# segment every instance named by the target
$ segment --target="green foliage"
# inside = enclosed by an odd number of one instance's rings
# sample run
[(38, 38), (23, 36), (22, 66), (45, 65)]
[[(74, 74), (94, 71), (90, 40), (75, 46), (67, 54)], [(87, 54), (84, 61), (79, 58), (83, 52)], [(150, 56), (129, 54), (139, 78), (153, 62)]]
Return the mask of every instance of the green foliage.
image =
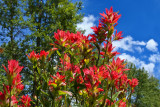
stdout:
[[(38, 52), (41, 50), (48, 50), (52, 48), (53, 47), (49, 44), (54, 42), (53, 36), (54, 32), (58, 29), (68, 30), (72, 32), (76, 32), (76, 24), (82, 21), (82, 15), (77, 13), (81, 8), (81, 2), (76, 2), (75, 4), (68, 0), (0, 0), (0, 42), (0, 46), (4, 49), (4, 53), (0, 53), (0, 67), (2, 64), (6, 65), (8, 60), (13, 59), (15, 59), (19, 61), (24, 68), (22, 72), (21, 71), (22, 78), (26, 78), (23, 81), (26, 85), (24, 93), (28, 93), (33, 94), (33, 85), (38, 84), (33, 82), (36, 77), (36, 75), (34, 75), (33, 69), (30, 65), (29, 61), (27, 59), (26, 54), (30, 52), (32, 50), (34, 50)], [(4, 74), (0, 71), (1, 78), (4, 78), (1, 82), (5, 81), (5, 80)], [(55, 64), (55, 62), (51, 62), (49, 66), (50, 70)], [(51, 58), (55, 59), (56, 53)], [(0, 82), (0, 90), (2, 86)]]
[(159, 107), (160, 105), (159, 98), (160, 100), (160, 81), (154, 77), (149, 75), (148, 72), (143, 69), (145, 68), (141, 69), (137, 69), (133, 64), (129, 64), (131, 65), (128, 65), (128, 67), (130, 70), (131, 71), (127, 71), (129, 77), (132, 78), (137, 78), (139, 80), (139, 84), (138, 85), (135, 89), (135, 93), (133, 95), (132, 99), (132, 103), (137, 107)]
[(1, 66), (0, 69), (0, 75), (1, 73), (0, 78), (0, 90), (2, 93), (3, 89), (3, 84), (6, 84), (7, 83), (7, 79), (5, 75), (4, 77), (5, 72), (4, 69), (3, 70)]
[[(22, 5), (23, 1), (24, 0), (0, 0), (0, 44), (4, 51), (2, 52), (4, 53), (0, 53), (0, 68), (2, 68), (2, 62), (5, 66), (6, 65), (8, 60), (13, 59), (19, 59), (22, 63), (22, 57), (24, 54), (25, 47), (23, 47), (23, 49), (19, 46), (21, 42), (21, 38), (22, 38), (25, 36), (23, 35), (24, 23), (22, 10), (23, 10), (21, 3)], [(1, 81), (6, 80), (2, 71), (3, 70), (0, 70), (0, 74), (2, 79), (3, 80)]]
[[(31, 44), (33, 48), (31, 49), (30, 47), (30, 50), (35, 50), (39, 52), (41, 50), (49, 50), (51, 47), (52, 46), (48, 43), (53, 43), (53, 36), (55, 31), (57, 31), (57, 29), (64, 30), (68, 30), (71, 32), (76, 32), (76, 24), (82, 21), (82, 16), (81, 14), (77, 14), (78, 11), (81, 7), (81, 3), (82, 2), (73, 4), (73, 3), (68, 1), (68, 0), (28, 0), (27, 2), (26, 13), (27, 17), (28, 15), (27, 25), (31, 32), (32, 32), (31, 35), (28, 35), (26, 41), (30, 41), (33, 43)], [(36, 48), (35, 46), (36, 44)]]

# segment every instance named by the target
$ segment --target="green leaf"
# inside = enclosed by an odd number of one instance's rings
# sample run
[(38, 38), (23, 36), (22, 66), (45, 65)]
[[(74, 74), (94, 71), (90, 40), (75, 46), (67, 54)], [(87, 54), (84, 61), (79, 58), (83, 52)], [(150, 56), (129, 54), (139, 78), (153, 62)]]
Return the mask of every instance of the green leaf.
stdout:
[(42, 93), (48, 96), (49, 96), (47, 93), (42, 90), (41, 91)]
[(68, 91), (64, 91), (60, 90), (58, 92), (59, 95), (64, 95), (68, 94), (68, 95), (72, 96), (72, 93)]
[(37, 70), (40, 75), (42, 73), (40, 71), (42, 70), (38, 67), (37, 66)]
[(116, 93), (112, 96), (112, 100), (115, 101), (118, 96), (122, 91), (120, 91)]
[(56, 83), (52, 83), (51, 86), (54, 86), (52, 87), (57, 88), (57, 84)]
[(97, 99), (96, 103), (98, 104), (102, 104), (103, 100), (101, 99), (104, 99), (104, 95), (102, 94), (100, 94)]
[(61, 57), (61, 53), (57, 50), (57, 54)]
[(112, 107), (118, 107), (118, 105), (120, 101), (121, 100), (117, 101), (115, 101), (117, 102), (113, 104)]
[(97, 100), (99, 101), (100, 100), (104, 98), (104, 95), (102, 94), (100, 95), (99, 95)]
[(40, 84), (37, 88), (38, 91), (41, 87), (41, 86)]

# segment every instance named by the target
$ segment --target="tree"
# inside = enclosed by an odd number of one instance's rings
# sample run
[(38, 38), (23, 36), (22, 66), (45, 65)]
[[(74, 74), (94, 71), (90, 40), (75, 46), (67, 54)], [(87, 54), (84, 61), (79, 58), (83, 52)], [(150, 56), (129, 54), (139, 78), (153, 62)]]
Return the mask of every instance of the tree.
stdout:
[[(24, 37), (24, 33), (22, 29), (24, 29), (24, 24), (23, 15), (21, 10), (23, 10), (21, 3), (22, 5), (24, 1), (25, 0), (0, 0), (0, 29), (0, 40), (1, 40), (0, 44), (3, 49), (3, 53), (0, 54), (0, 65), (5, 64), (6, 64), (8, 60), (13, 59), (17, 59), (21, 60), (22, 57), (21, 57), (24, 53), (23, 49), (19, 46), (22, 38)], [(1, 74), (3, 74), (2, 71)], [(0, 67), (1, 69), (1, 65)]]
[(139, 81), (139, 85), (134, 89), (135, 93), (133, 95), (132, 99), (132, 103), (137, 107), (159, 107), (160, 105), (160, 103), (158, 99), (160, 99), (160, 84), (159, 80), (154, 77), (149, 75), (147, 71), (146, 72), (144, 68), (140, 69), (137, 69), (135, 65), (132, 64), (128, 65), (128, 68), (131, 70), (127, 72), (129, 77), (130, 78), (134, 78), (136, 77)]
[(28, 36), (27, 40), (32, 42), (31, 47), (34, 47), (31, 49), (38, 51), (36, 52), (40, 52), (40, 50), (47, 50), (51, 48), (51, 45), (48, 43), (53, 43), (54, 40), (53, 39), (54, 32), (58, 29), (67, 31), (68, 30), (72, 32), (75, 32), (76, 30), (76, 24), (82, 21), (82, 15), (77, 13), (81, 8), (81, 2), (73, 4), (71, 1), (65, 0), (28, 0), (27, 3), (26, 14), (29, 18), (28, 23), (28, 27), (32, 33)]

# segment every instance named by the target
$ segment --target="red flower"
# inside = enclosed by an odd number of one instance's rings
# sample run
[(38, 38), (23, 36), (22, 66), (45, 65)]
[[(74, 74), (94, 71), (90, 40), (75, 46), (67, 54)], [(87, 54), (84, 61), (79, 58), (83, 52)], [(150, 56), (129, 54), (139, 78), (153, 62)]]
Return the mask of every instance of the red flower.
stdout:
[(79, 74), (76, 78), (76, 82), (82, 84), (83, 82), (83, 77), (80, 75)]
[[(61, 63), (60, 61), (60, 63), (64, 66), (64, 70), (66, 71), (70, 69), (71, 67), (70, 58), (66, 53), (64, 56), (64, 59), (62, 59), (60, 58)], [(63, 70), (63, 68), (60, 69)]]
[(119, 82), (120, 82), (119, 85), (121, 86), (117, 87), (121, 89), (119, 90), (125, 89), (123, 88), (127, 88), (128, 83), (128, 79), (126, 74), (124, 74), (120, 77)]
[(99, 84), (100, 84), (103, 77), (103, 75), (105, 72), (105, 68), (102, 66), (99, 71), (99, 68), (98, 70), (96, 66), (92, 66), (94, 67), (90, 67), (89, 69), (83, 69), (84, 75), (84, 81), (86, 88), (86, 92), (87, 92), (89, 96), (93, 96), (97, 97), (99, 94), (99, 92), (104, 91), (102, 88), (98, 88)]
[(21, 98), (21, 100), (22, 104), (23, 102), (22, 107), (30, 107), (31, 106), (30, 101), (32, 101), (30, 97), (28, 95), (24, 96), (24, 94)]
[(97, 67), (95, 66), (93, 67), (88, 68), (90, 69), (83, 69), (84, 74), (85, 76), (84, 80), (89, 82), (93, 82), (94, 83), (99, 80), (98, 77), (97, 71)]
[[(1, 91), (0, 93), (0, 101), (1, 101), (5, 100), (5, 96)], [(0, 102), (0, 104), (1, 104), (1, 103)]]
[[(10, 85), (4, 85), (3, 88), (4, 95), (9, 94), (10, 93), (9, 86)], [(13, 87), (10, 88), (13, 89)]]
[(114, 52), (112, 52), (114, 48), (113, 46), (112, 48), (112, 44), (108, 42), (107, 45), (105, 42), (104, 45), (104, 49), (103, 47), (104, 51), (107, 51), (106, 52), (106, 54), (105, 53), (105, 52), (100, 52), (102, 53), (100, 54), (104, 56), (107, 55), (108, 56), (110, 57), (108, 58), (113, 58), (111, 57), (118, 55), (116, 54), (120, 54), (116, 51)]
[(88, 41), (89, 43), (88, 37), (85, 36), (79, 32), (75, 33), (77, 34), (71, 33), (68, 31), (66, 32), (61, 30), (57, 30), (57, 33), (54, 33), (54, 38), (56, 39), (55, 44), (57, 45), (61, 45), (63, 47), (69, 47), (73, 48), (77, 46), (79, 47), (83, 47), (82, 46), (87, 44), (89, 47)]
[(119, 103), (119, 106), (117, 107), (126, 107), (126, 102), (123, 102), (122, 99)]
[(111, 74), (113, 80), (115, 80), (119, 78), (120, 76), (118, 72), (114, 71), (112, 71)]
[(106, 103), (107, 107), (110, 106), (112, 106), (113, 105), (115, 101), (113, 102), (112, 102), (108, 99), (106, 99)]
[(107, 65), (107, 66), (110, 70), (118, 72), (118, 73), (129, 70), (130, 69), (126, 69), (125, 67), (126, 63), (125, 65), (124, 60), (122, 60), (118, 57), (115, 61), (114, 57), (113, 60), (110, 64), (111, 65)]
[(65, 86), (66, 85), (65, 80), (65, 76), (60, 75), (58, 71), (56, 74), (56, 76), (51, 76), (52, 78), (53, 79), (49, 80), (48, 84), (49, 86), (53, 86), (55, 88), (59, 86)]
[(29, 60), (31, 60), (31, 62), (37, 61), (39, 58), (39, 54), (37, 54), (33, 51), (28, 55), (27, 55)]
[(96, 27), (91, 27), (92, 30), (93, 28), (94, 33), (97, 34), (101, 31), (102, 27), (102, 24), (99, 20), (99, 24), (98, 27), (94, 26)]
[(24, 89), (24, 85), (22, 84), (20, 84), (16, 86), (17, 91), (19, 92), (23, 90)]
[(115, 35), (115, 40), (118, 40), (124, 38), (120, 36), (122, 36), (122, 31), (121, 31), (117, 33), (117, 29)]
[(76, 65), (72, 65), (71, 67), (71, 71), (75, 72), (73, 73), (76, 74), (81, 74), (80, 68)]
[(11, 102), (12, 106), (15, 104), (19, 103), (18, 102), (15, 95), (14, 94), (11, 98)]
[(103, 23), (107, 23), (112, 24), (117, 23), (118, 19), (122, 16), (117, 14), (119, 13), (113, 12), (113, 8), (111, 6), (110, 10), (106, 9), (106, 15), (104, 12), (99, 14), (104, 17), (101, 18), (101, 22)]
[(16, 85), (21, 84), (21, 75), (19, 74), (18, 73), (14, 79), (13, 78), (12, 85)]
[(101, 88), (98, 88), (98, 92), (100, 92), (105, 91)]
[(19, 66), (19, 65), (18, 61), (14, 60), (10, 60), (9, 62), (8, 60), (8, 71), (7, 68), (3, 65), (2, 65), (7, 73), (7, 74), (11, 76), (15, 76), (16, 74), (20, 73), (23, 68), (23, 66)]
[(40, 59), (44, 57), (45, 59), (49, 53), (50, 52), (44, 52), (46, 51), (42, 50), (41, 49), (40, 56), (39, 55)]
[(129, 81), (130, 86), (133, 88), (137, 86), (138, 84), (138, 79), (134, 78), (133, 79)]
[(24, 86), (21, 81), (21, 75), (19, 74), (13, 79), (12, 86), (15, 86), (16, 87), (16, 91), (19, 92), (21, 92), (24, 88)]
[(91, 89), (92, 87), (90, 83), (85, 83), (85, 85), (87, 89)]

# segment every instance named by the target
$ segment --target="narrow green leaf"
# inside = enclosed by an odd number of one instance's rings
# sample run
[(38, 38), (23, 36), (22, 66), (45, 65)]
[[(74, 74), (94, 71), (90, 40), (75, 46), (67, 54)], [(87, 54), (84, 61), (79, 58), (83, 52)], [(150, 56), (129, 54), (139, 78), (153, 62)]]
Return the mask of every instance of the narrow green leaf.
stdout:
[(115, 93), (112, 98), (113, 101), (115, 101), (118, 96), (122, 91), (118, 91), (120, 92)]
[(68, 95), (72, 96), (72, 93), (68, 91), (64, 91), (60, 90), (58, 92), (59, 95), (64, 95), (68, 94)]
[(61, 53), (57, 50), (57, 54), (61, 57)]
[(48, 96), (49, 96), (47, 93), (42, 90), (41, 91), (42, 93)]

